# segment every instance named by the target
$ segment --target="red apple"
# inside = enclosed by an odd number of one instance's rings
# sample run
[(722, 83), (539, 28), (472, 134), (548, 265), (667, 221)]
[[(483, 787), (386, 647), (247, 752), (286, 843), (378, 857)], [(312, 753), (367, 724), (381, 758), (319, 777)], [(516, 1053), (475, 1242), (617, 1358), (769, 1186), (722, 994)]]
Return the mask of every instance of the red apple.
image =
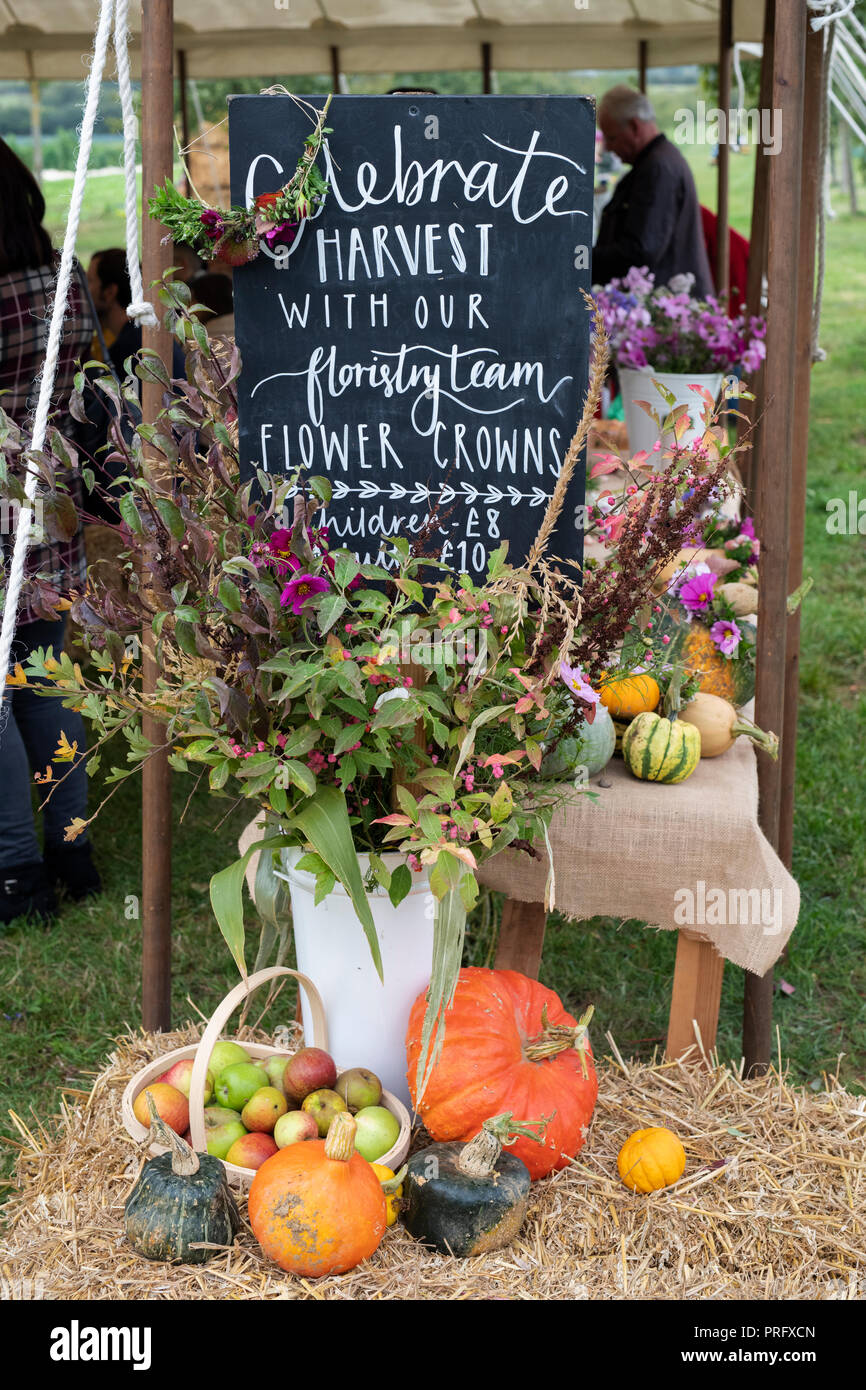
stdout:
[(242, 1122), (249, 1131), (271, 1134), (277, 1121), (287, 1110), (286, 1098), (275, 1088), (266, 1086), (257, 1091), (245, 1104), (241, 1113)]
[(332, 1088), (337, 1078), (337, 1071), (334, 1061), (327, 1052), (317, 1048), (304, 1048), (290, 1058), (285, 1068), (283, 1081), (286, 1097), (299, 1103), (314, 1091)]
[(175, 1087), (166, 1083), (155, 1082), (150, 1084), (136, 1096), (133, 1107), (134, 1115), (139, 1122), (149, 1129), (151, 1121), (147, 1098), (148, 1092), (152, 1097), (159, 1117), (172, 1129), (180, 1135), (189, 1127), (189, 1108), (187, 1098)]
[(344, 1101), (335, 1091), (328, 1089), (321, 1089), (311, 1093), (305, 1098), (302, 1107), (303, 1111), (313, 1116), (317, 1122), (319, 1137), (326, 1138), (333, 1117), (339, 1112), (344, 1112), (348, 1109)]
[(266, 1159), (278, 1151), (277, 1145), (270, 1134), (256, 1132), (243, 1135), (232, 1144), (225, 1157), (226, 1162), (242, 1167), (257, 1170)]
[[(175, 1063), (164, 1075), (164, 1081), (174, 1086), (189, 1098), (194, 1059), (186, 1058)], [(214, 1078), (209, 1069), (206, 1074), (203, 1102), (206, 1106), (212, 1097)]]
[(246, 1133), (239, 1113), (220, 1106), (211, 1106), (203, 1110), (207, 1153), (223, 1160), (234, 1142)]
[(273, 1133), (273, 1137), (279, 1149), (284, 1148), (291, 1144), (318, 1139), (319, 1135), (318, 1125), (314, 1116), (303, 1110), (294, 1110), (288, 1112), (277, 1120)]

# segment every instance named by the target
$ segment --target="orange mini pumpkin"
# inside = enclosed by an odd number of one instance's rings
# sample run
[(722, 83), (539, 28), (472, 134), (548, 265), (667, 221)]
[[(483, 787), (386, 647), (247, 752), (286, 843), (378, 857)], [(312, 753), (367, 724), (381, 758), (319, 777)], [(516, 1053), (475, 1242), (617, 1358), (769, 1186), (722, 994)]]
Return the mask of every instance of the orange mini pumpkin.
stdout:
[(386, 1198), (372, 1166), (354, 1150), (355, 1120), (347, 1111), (336, 1114), (326, 1138), (288, 1145), (263, 1163), (250, 1186), (247, 1211), (253, 1232), (265, 1254), (289, 1273), (309, 1277), (345, 1273), (376, 1251), (386, 1228)]
[(611, 678), (604, 673), (601, 678), (600, 691), (601, 702), (605, 705), (614, 719), (631, 720), (641, 713), (654, 711), (657, 707), (660, 699), (660, 689), (655, 679), (650, 674), (640, 673)]
[(619, 1175), (624, 1184), (632, 1190), (647, 1193), (661, 1189), (678, 1181), (686, 1167), (686, 1155), (680, 1140), (666, 1127), (652, 1127), (634, 1132), (626, 1141), (619, 1153), (617, 1163)]
[(478, 1134), (485, 1120), (509, 1110), (520, 1124), (543, 1116), (549, 1120), (541, 1143), (520, 1136), (507, 1150), (525, 1164), (533, 1181), (565, 1166), (584, 1144), (599, 1089), (586, 1029), (592, 1008), (578, 1021), (566, 1012), (555, 992), (515, 971), (467, 967), (460, 970), (452, 1004), (445, 1014), (445, 1035), (441, 1053), (431, 1072), (422, 1097), (417, 1101), (417, 1070), (421, 1049), (426, 993), (419, 996), (412, 1008), (407, 1033), (407, 1078), (412, 1098), (431, 1137), (436, 1141), (471, 1140)]

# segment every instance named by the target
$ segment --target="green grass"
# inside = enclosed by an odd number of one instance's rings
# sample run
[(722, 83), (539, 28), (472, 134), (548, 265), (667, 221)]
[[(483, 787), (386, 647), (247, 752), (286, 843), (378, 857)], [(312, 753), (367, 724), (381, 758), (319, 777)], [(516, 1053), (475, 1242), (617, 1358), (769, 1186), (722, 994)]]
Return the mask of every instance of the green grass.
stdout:
[[(866, 347), (866, 258), (863, 253), (865, 220), (841, 213), (828, 227), (827, 283), (821, 340), (829, 355), (813, 372), (805, 571), (816, 583), (804, 605), (794, 870), (802, 891), (801, 919), (779, 973), (796, 988), (792, 996), (776, 996), (775, 1021), (795, 1079), (808, 1086), (844, 1052), (841, 1075), (856, 1090), (866, 1079), (866, 766), (862, 754), (866, 725), (866, 551), (862, 537), (827, 534), (826, 502), (861, 486), (866, 428), (863, 418)], [(50, 932), (22, 925), (0, 938), (0, 1037), (6, 1078), (1, 1129), (13, 1136), (6, 1108), (47, 1118), (57, 1111), (62, 1086), (87, 1089), (115, 1034), (140, 1022), (140, 921), (126, 916), (130, 896), (140, 896), (140, 820), (136, 783), (120, 790), (93, 833), (106, 891), (92, 903), (68, 906)], [(676, 937), (603, 918), (574, 925), (554, 916), (549, 925), (541, 975), (575, 1010), (589, 1000), (596, 1004), (597, 1042), (609, 1028), (624, 1052), (646, 1055), (665, 1038)], [(208, 907), (208, 875), (231, 858), (245, 814), (237, 811), (220, 824), (229, 803), (197, 794), (182, 826), (178, 823), (191, 783), (175, 778), (172, 1001), (175, 1022), (211, 1011), (236, 978)], [(120, 181), (108, 178), (90, 182), (79, 244), (82, 253), (122, 240)], [(718, 1041), (721, 1055), (740, 1058), (743, 972), (726, 968)], [(731, 163), (731, 204), (733, 224), (747, 229), (753, 161), (743, 155)], [(477, 924), (467, 938), (466, 962), (490, 963), (495, 940), (490, 928)], [(703, 200), (714, 206), (714, 174), (706, 147), (689, 151)], [(289, 999), (272, 1012), (271, 1021), (292, 1016)], [(61, 206), (53, 185), (50, 217)]]

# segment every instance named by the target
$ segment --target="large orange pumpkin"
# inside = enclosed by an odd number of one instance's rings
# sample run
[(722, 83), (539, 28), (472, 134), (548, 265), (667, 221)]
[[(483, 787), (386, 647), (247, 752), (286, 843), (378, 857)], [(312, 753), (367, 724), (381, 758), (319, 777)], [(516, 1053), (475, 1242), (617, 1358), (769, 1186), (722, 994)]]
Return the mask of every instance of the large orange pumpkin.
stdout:
[(257, 1171), (249, 1190), (248, 1214), (253, 1233), (267, 1256), (290, 1273), (307, 1277), (340, 1274), (353, 1268), (377, 1249), (386, 1228), (386, 1200), (379, 1180), (371, 1165), (354, 1150), (355, 1122), (351, 1114), (341, 1112), (334, 1118), (327, 1138), (288, 1145), (266, 1160)]
[[(534, 1180), (565, 1166), (583, 1145), (599, 1089), (586, 1032), (587, 1015), (579, 1022), (566, 1012), (555, 992), (515, 971), (463, 968), (459, 974), (453, 1005), (446, 1011), (444, 1043), (417, 1108), (428, 1132), (436, 1141), (468, 1140), (479, 1134), (484, 1120), (510, 1110), (518, 1123), (551, 1116), (542, 1144), (521, 1137), (508, 1149), (524, 1162)], [(422, 993), (411, 1010), (407, 1034), (408, 1083), (414, 1104), (417, 1097), (416, 1077), (426, 1000)]]

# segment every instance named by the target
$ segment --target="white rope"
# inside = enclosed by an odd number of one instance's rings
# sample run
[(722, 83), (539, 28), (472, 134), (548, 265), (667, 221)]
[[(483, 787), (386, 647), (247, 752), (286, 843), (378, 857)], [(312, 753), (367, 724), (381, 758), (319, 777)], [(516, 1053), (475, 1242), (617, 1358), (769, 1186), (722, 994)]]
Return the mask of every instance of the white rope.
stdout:
[(158, 328), (159, 322), (153, 304), (145, 300), (139, 259), (136, 161), (137, 123), (133, 103), (128, 54), (127, 0), (116, 0), (115, 36), (114, 41), (119, 89), (123, 121), (127, 261), (131, 292), (131, 301), (126, 310), (128, 318), (143, 326)]
[(817, 12), (810, 22), (814, 32), (833, 24), (838, 20), (852, 13), (856, 0), (807, 0), (807, 5), (810, 10)]
[[(52, 308), (45, 358), (40, 378), (30, 451), (42, 450), (45, 441), (74, 261), (74, 254), (103, 73), (110, 34), (114, 0), (102, 0), (90, 71), (87, 80), (84, 113), (80, 133), (80, 140), (66, 229)], [(0, 697), (4, 694), (24, 573), (26, 556), (30, 541), (33, 515), (32, 505), (38, 485), (38, 473), (29, 459), (24, 484), (25, 501), (18, 513), (15, 540), (0, 631)]]

